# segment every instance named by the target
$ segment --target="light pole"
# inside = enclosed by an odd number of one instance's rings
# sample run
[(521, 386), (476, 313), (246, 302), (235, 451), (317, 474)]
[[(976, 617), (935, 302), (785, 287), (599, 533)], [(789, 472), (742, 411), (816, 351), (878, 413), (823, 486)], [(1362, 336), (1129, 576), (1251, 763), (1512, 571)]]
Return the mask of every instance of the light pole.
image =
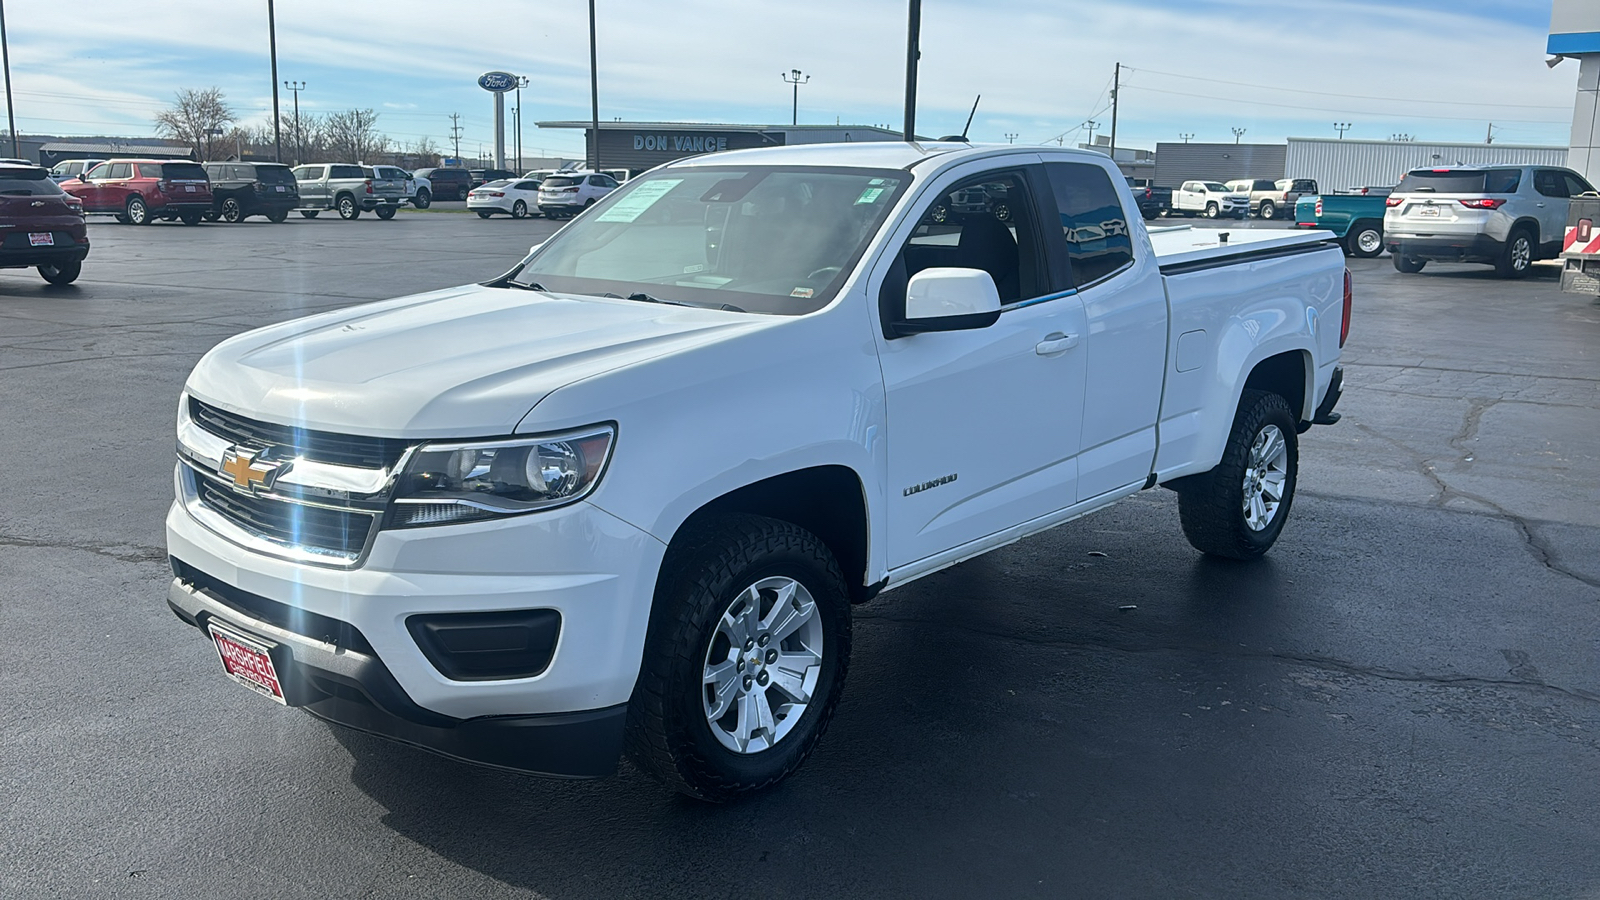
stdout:
[(1091, 149), (1094, 145), (1093, 139), (1095, 130), (1099, 127), (1099, 123), (1094, 120), (1086, 120), (1081, 127), (1087, 129), (1088, 133), (1088, 145)]
[(274, 154), (274, 163), (281, 163), (281, 145), (279, 100), (276, 55), (274, 0), (267, 0), (267, 6), (269, 22), (269, 41), (273, 98)]
[(515, 120), (516, 124), (515, 149), (517, 159), (516, 170), (520, 176), (523, 170), (522, 161), (523, 154), (522, 147), (522, 134), (520, 94), (521, 89), (529, 85), (529, 78), (519, 75), (516, 93)]
[(1008, 144), (1013, 144), (1015, 140), (1019, 135), (1016, 133), (1005, 133)]
[(1186, 144), (1196, 136), (1192, 133), (1180, 133), (1179, 137), (1182, 141), (1182, 142)]
[(1236, 127), (1231, 128), (1236, 140), (1236, 145), (1240, 143), (1242, 137), (1246, 132), (1248, 128)]
[(793, 84), (793, 98), (792, 125), (798, 125), (797, 111), (798, 107), (798, 87), (802, 84), (808, 83), (811, 76), (805, 75), (802, 79), (802, 71), (794, 68), (790, 73), (779, 73), (785, 83)]
[(5, 28), (5, 20), (3, 0), (0, 0), (0, 61), (3, 61), (8, 123), (14, 158), (20, 158), (19, 138), (16, 131), (9, 65), (9, 56)]
[(1339, 133), (1339, 139), (1343, 139), (1344, 132), (1352, 127), (1351, 123), (1343, 123), (1337, 122), (1332, 125)]
[(590, 61), (591, 77), (593, 163), (590, 171), (598, 171), (600, 166), (600, 143), (598, 105), (597, 52), (595, 0), (589, 0)]
[(298, 103), (298, 93), (305, 88), (306, 83), (302, 81), (284, 81), (283, 86), (294, 94), (294, 112), (296, 147), (295, 165), (302, 164), (304, 155), (303, 138)]

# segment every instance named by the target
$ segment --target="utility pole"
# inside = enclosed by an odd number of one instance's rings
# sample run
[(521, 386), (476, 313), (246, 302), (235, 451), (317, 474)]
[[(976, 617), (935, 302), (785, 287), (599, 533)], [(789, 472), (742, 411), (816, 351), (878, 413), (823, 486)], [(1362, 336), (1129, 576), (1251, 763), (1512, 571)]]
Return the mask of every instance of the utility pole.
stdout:
[(598, 171), (600, 167), (600, 142), (598, 105), (597, 50), (595, 0), (589, 0), (590, 52), (592, 113), (592, 160), (591, 171)]
[(1094, 120), (1086, 120), (1081, 127), (1087, 129), (1089, 137), (1087, 143), (1088, 147), (1092, 149), (1094, 145), (1093, 138), (1095, 130), (1099, 127), (1099, 123)]
[(267, 8), (269, 20), (269, 46), (270, 50), (273, 97), (274, 156), (274, 162), (281, 163), (281, 144), (279, 99), (276, 54), (274, 0), (267, 0)]
[(918, 62), (920, 58), (920, 36), (921, 0), (909, 0), (908, 19), (908, 33), (905, 90), (905, 105), (903, 129), (903, 141), (915, 142), (915, 118)]
[(1351, 123), (1341, 123), (1337, 122), (1332, 125), (1339, 133), (1339, 139), (1342, 140), (1345, 131), (1352, 127)]
[(1491, 122), (1488, 126), (1485, 144), (1492, 144), (1493, 140), (1493, 132), (1496, 126)]
[(1118, 113), (1118, 106), (1120, 82), (1120, 62), (1116, 62), (1115, 66), (1113, 87), (1111, 95), (1112, 103), (1112, 112), (1110, 138), (1110, 156), (1115, 164), (1115, 159)]
[(20, 158), (19, 138), (16, 131), (9, 65), (9, 58), (8, 47), (5, 29), (5, 20), (3, 0), (0, 0), (0, 62), (3, 62), (8, 122), (14, 158)]
[(1240, 143), (1242, 137), (1246, 132), (1248, 128), (1236, 127), (1232, 127), (1232, 131), (1236, 139), (1236, 145)]
[(794, 94), (792, 120), (793, 126), (798, 124), (797, 114), (798, 104), (798, 88), (801, 84), (808, 83), (811, 76), (805, 75), (802, 81), (802, 70), (794, 69), (788, 74), (780, 73), (780, 77), (787, 83), (794, 85)]
[(461, 157), (460, 148), (460, 136), (462, 129), (459, 124), (460, 114), (453, 113), (449, 116), (452, 120), (452, 126), (451, 128), (454, 147), (454, 157), (459, 162)]
[(295, 165), (303, 163), (304, 153), (303, 137), (298, 104), (298, 93), (305, 88), (306, 84), (302, 81), (284, 81), (283, 86), (294, 94), (294, 113), (296, 145)]

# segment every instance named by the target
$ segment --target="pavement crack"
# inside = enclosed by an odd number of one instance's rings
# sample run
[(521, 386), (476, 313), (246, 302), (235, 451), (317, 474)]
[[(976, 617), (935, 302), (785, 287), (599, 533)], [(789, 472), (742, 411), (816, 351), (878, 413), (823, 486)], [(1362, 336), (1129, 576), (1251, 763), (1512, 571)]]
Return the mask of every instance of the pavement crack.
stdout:
[(864, 614), (859, 611), (853, 617), (859, 621), (882, 621), (977, 634), (1003, 641), (1055, 649), (1096, 650), (1133, 654), (1156, 653), (1180, 653), (1201, 654), (1243, 660), (1284, 662), (1366, 678), (1403, 683), (1428, 684), (1449, 687), (1481, 687), (1525, 690), (1537, 693), (1552, 693), (1587, 702), (1600, 703), (1600, 693), (1550, 684), (1542, 680), (1522, 678), (1505, 678), (1413, 672), (1372, 665), (1363, 665), (1322, 655), (1272, 650), (1257, 651), (1233, 646), (1193, 642), (1139, 644), (1128, 642), (1074, 640), (1017, 634), (924, 618), (880, 613)]
[(0, 534), (0, 547), (16, 547), (28, 549), (58, 549), (84, 552), (125, 562), (165, 562), (168, 556), (166, 549), (127, 544), (108, 545), (66, 541), (48, 541)]

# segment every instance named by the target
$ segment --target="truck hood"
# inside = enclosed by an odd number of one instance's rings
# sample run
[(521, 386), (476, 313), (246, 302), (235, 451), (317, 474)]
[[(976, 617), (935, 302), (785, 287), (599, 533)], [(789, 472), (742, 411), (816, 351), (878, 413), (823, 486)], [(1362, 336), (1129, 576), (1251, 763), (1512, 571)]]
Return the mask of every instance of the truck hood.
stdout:
[[(222, 342), (202, 359), (189, 378), (186, 390), (201, 400), (244, 416), (307, 428), (382, 437), (457, 438), (511, 434), (533, 406), (557, 388), (609, 370), (773, 325), (777, 318), (652, 303), (471, 285), (321, 314), (251, 331)], [(605, 419), (607, 411), (596, 409), (595, 419)]]

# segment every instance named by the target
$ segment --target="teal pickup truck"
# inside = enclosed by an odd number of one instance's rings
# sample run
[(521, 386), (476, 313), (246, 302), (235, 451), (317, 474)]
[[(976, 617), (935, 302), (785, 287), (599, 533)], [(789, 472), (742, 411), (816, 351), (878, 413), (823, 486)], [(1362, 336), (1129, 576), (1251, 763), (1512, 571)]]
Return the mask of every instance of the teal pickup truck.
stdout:
[(1296, 227), (1326, 229), (1338, 236), (1345, 255), (1363, 258), (1375, 258), (1383, 252), (1383, 222), (1389, 188), (1367, 188), (1361, 193), (1344, 193), (1302, 197), (1296, 203)]

